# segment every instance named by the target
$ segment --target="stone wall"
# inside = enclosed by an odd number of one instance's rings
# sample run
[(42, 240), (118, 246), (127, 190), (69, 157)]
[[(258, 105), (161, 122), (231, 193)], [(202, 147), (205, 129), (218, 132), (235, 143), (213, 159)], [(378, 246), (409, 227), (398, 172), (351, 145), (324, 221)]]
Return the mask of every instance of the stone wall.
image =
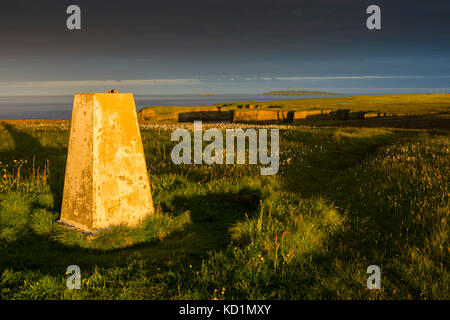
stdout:
[(294, 111), (283, 111), (261, 110), (256, 111), (234, 111), (233, 123), (255, 123), (259, 122), (270, 123), (288, 123), (293, 122), (294, 115)]
[(309, 110), (307, 111), (295, 111), (293, 121), (295, 121), (310, 120), (307, 118), (311, 118), (311, 116), (319, 118), (322, 118), (332, 110)]
[(190, 112), (179, 112), (179, 110), (162, 115), (150, 109), (140, 111), (140, 119), (152, 121), (156, 117), (158, 121), (177, 122), (192, 122), (196, 121), (211, 122), (244, 123), (290, 123), (300, 121), (348, 120), (362, 120), (366, 118), (393, 116), (393, 115), (383, 114), (364, 111), (359, 111), (351, 112), (347, 109), (343, 109), (333, 110), (329, 109), (319, 110), (295, 111), (278, 110), (279, 106), (242, 105), (240, 109), (222, 111), (220, 110), (227, 106), (223, 105), (217, 106), (212, 109), (199, 109), (202, 107), (185, 107)]
[(183, 112), (178, 114), (178, 122), (192, 122), (196, 121), (209, 122), (229, 122), (229, 123), (233, 122), (233, 111), (194, 111), (192, 112)]

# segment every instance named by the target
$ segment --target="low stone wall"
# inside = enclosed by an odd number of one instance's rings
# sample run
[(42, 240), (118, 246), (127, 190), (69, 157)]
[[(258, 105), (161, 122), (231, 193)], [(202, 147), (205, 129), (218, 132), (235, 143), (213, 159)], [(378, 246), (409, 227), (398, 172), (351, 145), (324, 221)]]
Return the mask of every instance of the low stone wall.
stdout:
[(367, 112), (366, 114), (365, 112), (364, 118), (378, 118), (391, 117), (402, 116), (406, 116), (406, 114), (395, 114), (391, 113), (375, 112)]
[(324, 117), (330, 112), (332, 111), (330, 110), (310, 110), (306, 111), (295, 111), (293, 121), (309, 120), (308, 117), (310, 118), (312, 116), (319, 118)]
[(172, 113), (160, 114), (150, 109), (144, 109), (139, 114), (140, 119), (160, 122), (164, 121), (169, 122), (192, 122), (196, 121), (211, 122), (246, 123), (290, 123), (300, 121), (348, 120), (362, 120), (366, 118), (396, 116), (391, 114), (362, 111), (351, 112), (347, 109), (329, 110), (331, 109), (319, 110), (295, 111), (277, 110), (278, 106), (267, 106), (263, 109), (259, 109), (257, 105), (249, 105), (244, 109), (221, 111), (223, 105), (207, 109), (203, 107), (185, 107), (190, 112), (181, 112), (177, 111)]
[(209, 122), (233, 122), (233, 111), (194, 111), (192, 112), (183, 112), (178, 114), (178, 122), (192, 122), (196, 121)]
[(355, 112), (350, 112), (349, 115), (349, 119), (352, 120), (363, 120), (365, 118), (365, 114), (368, 113), (365, 111), (359, 111)]
[(261, 110), (256, 111), (234, 111), (233, 123), (256, 123), (260, 122), (269, 123), (289, 123), (293, 121), (294, 113), (293, 111), (277, 111)]
[(338, 109), (340, 110), (333, 111), (328, 114), (328, 119), (331, 120), (348, 120), (349, 118), (350, 111), (345, 109), (346, 110)]

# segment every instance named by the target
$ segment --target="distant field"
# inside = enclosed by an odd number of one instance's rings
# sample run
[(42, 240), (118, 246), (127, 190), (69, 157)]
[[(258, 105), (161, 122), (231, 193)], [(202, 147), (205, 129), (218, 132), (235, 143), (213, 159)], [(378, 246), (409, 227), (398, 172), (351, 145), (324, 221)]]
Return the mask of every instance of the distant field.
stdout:
[(295, 90), (287, 90), (283, 91), (272, 91), (260, 94), (263, 96), (278, 95), (339, 95), (338, 93), (334, 93), (318, 91), (313, 91)]
[(298, 111), (314, 109), (348, 109), (352, 111), (365, 111), (382, 112), (413, 115), (446, 112), (450, 112), (450, 94), (404, 94), (400, 95), (368, 95), (362, 96), (340, 97), (289, 100), (273, 101), (251, 101), (234, 103), (228, 106), (232, 108), (245, 104), (255, 104), (280, 106), (284, 109)]
[(360, 111), (367, 111), (383, 113), (394, 114), (401, 116), (422, 115), (429, 115), (450, 112), (450, 94), (404, 94), (400, 95), (374, 95), (343, 97), (321, 98), (271, 101), (249, 101), (217, 104), (210, 106), (189, 107), (169, 106), (156, 106), (145, 108), (139, 112), (140, 116), (150, 122), (176, 122), (178, 118), (178, 113), (182, 112), (199, 111), (217, 111), (219, 106), (223, 111), (232, 110), (261, 109), (296, 111), (321, 110), (325, 109), (330, 110), (347, 109), (353, 112)]

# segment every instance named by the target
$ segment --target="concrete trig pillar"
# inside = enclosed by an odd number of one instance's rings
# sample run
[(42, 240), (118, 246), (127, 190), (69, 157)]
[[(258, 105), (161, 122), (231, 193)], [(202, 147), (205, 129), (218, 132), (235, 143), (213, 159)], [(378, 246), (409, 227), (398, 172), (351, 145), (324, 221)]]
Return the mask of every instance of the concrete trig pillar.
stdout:
[(74, 100), (69, 144), (65, 176), (61, 216), (61, 221), (85, 231), (93, 232), (116, 225), (135, 226), (147, 216), (154, 213), (153, 203), (133, 95), (129, 93), (118, 93), (114, 89), (109, 93), (98, 93), (76, 94)]

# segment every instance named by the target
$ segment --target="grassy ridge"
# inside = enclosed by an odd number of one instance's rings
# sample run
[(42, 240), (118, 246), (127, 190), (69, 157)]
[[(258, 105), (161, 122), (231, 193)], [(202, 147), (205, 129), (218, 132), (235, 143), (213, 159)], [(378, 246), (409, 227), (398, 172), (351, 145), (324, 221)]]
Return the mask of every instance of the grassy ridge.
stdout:
[[(141, 130), (154, 199), (161, 216), (136, 231), (116, 227), (91, 240), (69, 230), (57, 237), (59, 226), (54, 222), (58, 217), (68, 136), (67, 127), (15, 126), (11, 124), (0, 131), (0, 154), (2, 175), (0, 194), (0, 298), (30, 299), (237, 299), (308, 299), (312, 298), (395, 299), (448, 299), (449, 232), (448, 219), (449, 208), (450, 138), (448, 131), (402, 130), (385, 129), (293, 128), (280, 130), (280, 170), (277, 176), (260, 176), (258, 166), (242, 165), (172, 165), (169, 152), (175, 143), (170, 141), (171, 132), (158, 127)], [(65, 286), (65, 269), (72, 264), (80, 265), (82, 274), (82, 290), (69, 291)], [(382, 272), (382, 291), (369, 291), (365, 286), (367, 266), (378, 264)]]
[(181, 112), (198, 111), (217, 111), (217, 106), (220, 106), (222, 110), (238, 110), (240, 107), (253, 105), (279, 107), (273, 110), (303, 111), (310, 110), (327, 110), (348, 109), (353, 112), (356, 111), (369, 111), (392, 114), (405, 115), (420, 115), (450, 112), (450, 94), (402, 94), (400, 95), (375, 95), (344, 97), (321, 98), (288, 100), (262, 101), (250, 101), (218, 104), (213, 106), (185, 107), (175, 106), (155, 106), (142, 109), (139, 114), (151, 122), (176, 122), (178, 118), (177, 114)]
[(334, 93), (318, 91), (314, 91), (296, 90), (286, 90), (282, 91), (271, 91), (260, 94), (264, 96), (277, 95), (324, 95), (339, 95), (338, 93)]
[(402, 94), (400, 95), (371, 95), (361, 96), (341, 97), (323, 98), (305, 99), (272, 101), (253, 101), (234, 103), (229, 106), (232, 108), (239, 104), (252, 104), (275, 105), (280, 106), (284, 109), (288, 109), (292, 111), (297, 111), (319, 109), (329, 109), (333, 110), (342, 109), (348, 109), (351, 111), (368, 111), (415, 115), (426, 114), (430, 114), (450, 111), (450, 94)]

